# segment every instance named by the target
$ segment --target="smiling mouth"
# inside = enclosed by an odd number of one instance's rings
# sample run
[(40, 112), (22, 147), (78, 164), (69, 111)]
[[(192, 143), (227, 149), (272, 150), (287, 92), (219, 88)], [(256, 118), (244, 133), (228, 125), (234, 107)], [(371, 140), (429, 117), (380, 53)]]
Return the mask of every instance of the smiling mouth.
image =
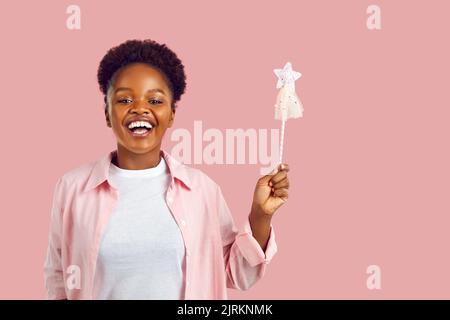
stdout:
[(140, 129), (131, 129), (133, 130), (128, 129), (129, 133), (133, 136), (145, 136), (149, 134), (150, 134), (151, 131), (153, 131), (153, 129), (138, 128)]
[(132, 125), (130, 124), (127, 128), (127, 130), (131, 136), (136, 137), (146, 137), (151, 134), (154, 130), (154, 128), (152, 125), (141, 123), (142, 124), (136, 123), (138, 124)]

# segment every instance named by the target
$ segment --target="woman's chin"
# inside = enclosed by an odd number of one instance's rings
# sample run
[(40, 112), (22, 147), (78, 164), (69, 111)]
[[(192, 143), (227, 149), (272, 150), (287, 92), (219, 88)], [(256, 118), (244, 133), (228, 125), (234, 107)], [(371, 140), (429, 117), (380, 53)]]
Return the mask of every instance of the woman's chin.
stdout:
[(122, 147), (126, 149), (130, 152), (136, 154), (145, 154), (153, 150), (161, 144), (155, 143), (155, 141), (150, 140), (148, 141), (127, 141), (127, 143), (123, 144), (122, 143)]

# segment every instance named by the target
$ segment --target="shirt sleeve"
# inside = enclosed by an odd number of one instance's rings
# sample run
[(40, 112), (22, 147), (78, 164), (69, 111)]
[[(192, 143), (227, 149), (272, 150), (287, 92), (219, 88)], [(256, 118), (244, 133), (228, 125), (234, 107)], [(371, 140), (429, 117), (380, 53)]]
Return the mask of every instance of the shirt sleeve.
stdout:
[(270, 262), (277, 251), (277, 246), (275, 240), (275, 234), (273, 226), (271, 224), (269, 239), (265, 251), (263, 251), (256, 239), (253, 236), (249, 220), (247, 218), (242, 232), (239, 232), (236, 227), (232, 216), (219, 186), (217, 186), (217, 203), (223, 247), (223, 253), (226, 273), (227, 275), (227, 287), (240, 290), (247, 290), (264, 276), (267, 266)]
[(61, 259), (61, 245), (62, 215), (61, 199), (62, 193), (61, 188), (62, 180), (60, 177), (54, 189), (51, 213), (49, 237), (48, 238), (48, 246), (44, 266), (44, 270), (45, 286), (47, 290), (47, 299), (67, 299), (64, 283), (64, 278)]

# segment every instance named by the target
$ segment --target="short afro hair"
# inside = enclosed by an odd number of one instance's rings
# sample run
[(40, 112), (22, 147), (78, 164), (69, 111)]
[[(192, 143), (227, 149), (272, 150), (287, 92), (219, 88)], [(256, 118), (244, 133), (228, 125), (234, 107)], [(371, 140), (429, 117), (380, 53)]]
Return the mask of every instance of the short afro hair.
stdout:
[(108, 50), (108, 51), (101, 61), (98, 69), (97, 76), (100, 89), (104, 95), (105, 109), (107, 108), (107, 96), (109, 88), (117, 71), (126, 66), (133, 63), (145, 63), (157, 69), (163, 75), (172, 94), (172, 110), (176, 108), (176, 102), (180, 100), (181, 96), (185, 91), (186, 85), (186, 77), (183, 64), (176, 54), (164, 44), (160, 44), (153, 40), (147, 39), (143, 40), (128, 40), (121, 44)]

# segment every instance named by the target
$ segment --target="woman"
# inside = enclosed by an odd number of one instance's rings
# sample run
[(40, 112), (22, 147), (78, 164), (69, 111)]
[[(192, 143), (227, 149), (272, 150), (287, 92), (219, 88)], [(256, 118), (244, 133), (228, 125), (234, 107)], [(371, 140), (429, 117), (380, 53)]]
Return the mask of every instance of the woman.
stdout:
[(100, 88), (105, 97), (105, 117), (107, 126), (111, 128), (117, 140), (117, 148), (99, 160), (67, 172), (58, 181), (54, 190), (49, 243), (45, 265), (45, 278), (49, 299), (227, 299), (227, 287), (246, 290), (264, 275), (266, 267), (277, 250), (271, 220), (274, 213), (288, 198), (288, 165), (282, 164), (269, 175), (263, 176), (257, 181), (249, 216), (242, 232), (238, 232), (219, 186), (201, 171), (181, 164), (160, 148), (166, 129), (173, 125), (177, 102), (185, 91), (186, 79), (182, 62), (166, 45), (149, 40), (131, 40), (109, 50), (100, 63), (98, 77)]

